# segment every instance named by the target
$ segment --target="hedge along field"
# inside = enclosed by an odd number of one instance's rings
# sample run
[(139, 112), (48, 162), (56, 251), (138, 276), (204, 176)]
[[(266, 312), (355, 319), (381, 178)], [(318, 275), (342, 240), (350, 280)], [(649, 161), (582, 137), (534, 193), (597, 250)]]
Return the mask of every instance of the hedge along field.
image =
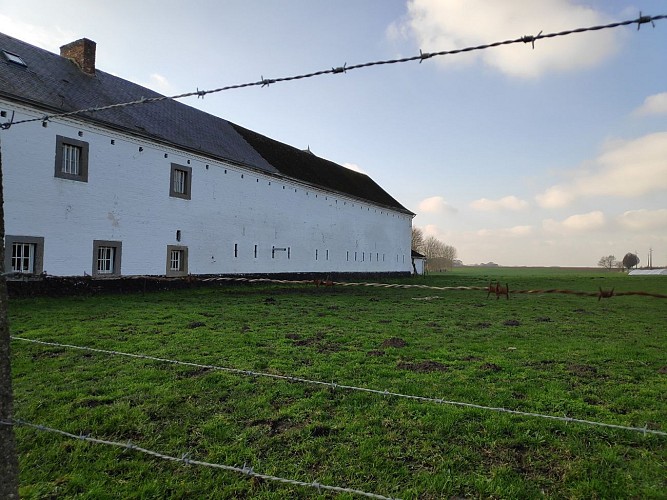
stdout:
[[(398, 393), (667, 432), (666, 299), (631, 296), (602, 299), (564, 295), (516, 295), (498, 300), (478, 291), (244, 284), (146, 294), (11, 300), (10, 307), (11, 332), (17, 337), (302, 378)], [(16, 418), (73, 433), (135, 445), (167, 455), (252, 469), (258, 473), (402, 498), (497, 497), (658, 498), (667, 492), (667, 436), (483, 410), (155, 361), (11, 340)], [(20, 492), (24, 498), (329, 498), (332, 492), (249, 477), (242, 474), (163, 460), (136, 451), (87, 442), (17, 425), (21, 469)], [(563, 288), (584, 291), (603, 289), (667, 293), (665, 277), (636, 277), (598, 271), (463, 268), (451, 273), (399, 280), (395, 283), (441, 286), (485, 286), (492, 278), (509, 284), (510, 290)]]

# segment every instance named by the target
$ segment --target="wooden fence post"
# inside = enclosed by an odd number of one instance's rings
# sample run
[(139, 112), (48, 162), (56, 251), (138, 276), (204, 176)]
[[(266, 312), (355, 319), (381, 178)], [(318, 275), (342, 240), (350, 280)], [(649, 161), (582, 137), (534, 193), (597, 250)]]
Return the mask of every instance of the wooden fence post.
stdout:
[[(4, 240), (5, 236), (4, 213), (4, 203), (2, 179), (2, 149), (0, 141), (0, 290), (0, 420), (7, 422), (13, 422), (13, 399), (10, 356), (10, 334), (7, 313), (8, 299), (4, 260), (5, 250)], [(5, 499), (18, 500), (19, 496), (18, 492), (19, 474), (17, 450), (13, 425), (0, 424), (0, 498)]]

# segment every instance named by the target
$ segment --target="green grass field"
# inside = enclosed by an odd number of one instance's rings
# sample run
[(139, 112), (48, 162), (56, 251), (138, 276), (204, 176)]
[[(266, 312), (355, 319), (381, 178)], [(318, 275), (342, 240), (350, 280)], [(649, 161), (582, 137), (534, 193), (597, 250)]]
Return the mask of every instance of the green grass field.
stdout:
[[(10, 302), (11, 331), (13, 336), (347, 385), (397, 393), (667, 432), (667, 299), (630, 296), (602, 299), (555, 294), (513, 295), (510, 300), (487, 298), (486, 292), (252, 284), (156, 293), (63, 298), (16, 299)], [(12, 340), (12, 355), (16, 418), (69, 432), (138, 446), (168, 455), (219, 464), (252, 467), (256, 473), (353, 489), (399, 498), (667, 498), (667, 436), (512, 414), (177, 364)], [(207, 467), (167, 461), (135, 451), (78, 440), (17, 425), (21, 472), (20, 491), (23, 498), (329, 498), (333, 493), (261, 479)], [(450, 273), (393, 281), (436, 286), (485, 286), (491, 278), (509, 283), (511, 290), (562, 288), (594, 292), (601, 288), (667, 294), (665, 277), (629, 277), (621, 273), (557, 269), (460, 269)]]

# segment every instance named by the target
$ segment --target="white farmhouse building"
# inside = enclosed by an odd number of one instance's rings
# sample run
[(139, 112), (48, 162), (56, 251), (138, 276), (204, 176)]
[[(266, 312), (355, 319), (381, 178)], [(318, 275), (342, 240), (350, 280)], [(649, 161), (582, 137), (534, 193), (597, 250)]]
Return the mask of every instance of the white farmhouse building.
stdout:
[(95, 68), (95, 43), (85, 38), (62, 47), (60, 56), (0, 33), (0, 141), (4, 187), (6, 271), (64, 276), (184, 275), (294, 273), (411, 273), (411, 213), (367, 176), (172, 100), (167, 100), (43, 120), (44, 116), (159, 96), (155, 92)]

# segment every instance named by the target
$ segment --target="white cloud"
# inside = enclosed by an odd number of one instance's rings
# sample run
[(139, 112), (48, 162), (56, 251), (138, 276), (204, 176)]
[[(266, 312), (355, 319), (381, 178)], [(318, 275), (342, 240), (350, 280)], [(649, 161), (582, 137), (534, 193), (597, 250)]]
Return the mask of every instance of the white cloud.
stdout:
[[(407, 27), (395, 26), (387, 31), (395, 36), (409, 30), (423, 51), (430, 52), (460, 48), (508, 39), (516, 39), (526, 35), (537, 35), (540, 30), (547, 33), (594, 25), (609, 21), (602, 13), (571, 0), (513, 0), (509, 1), (487, 0), (409, 0)], [(439, 64), (470, 63), (478, 60), (510, 76), (533, 78), (551, 71), (560, 71), (591, 67), (610, 57), (616, 50), (618, 34), (610, 30), (536, 41), (534, 51), (529, 44), (509, 45), (471, 53), (436, 58)]]
[(523, 225), (519, 226), (515, 226), (510, 228), (490, 229), (483, 229), (476, 231), (475, 235), (482, 237), (502, 238), (515, 237), (521, 237), (526, 236), (532, 234), (533, 230), (532, 226), (528, 225)]
[(579, 214), (573, 215), (559, 222), (552, 219), (547, 219), (543, 221), (543, 229), (548, 232), (564, 233), (579, 232), (583, 232), (595, 230), (603, 228), (606, 224), (606, 219), (604, 215), (601, 211), (594, 211), (584, 214)]
[(484, 198), (473, 201), (470, 205), (473, 209), (481, 211), (518, 211), (526, 209), (528, 206), (528, 202), (520, 199), (513, 195), (504, 197), (498, 200), (491, 200)]
[(50, 26), (46, 27), (34, 25), (17, 20), (0, 13), (0, 31), (8, 35), (55, 53), (59, 53), (59, 47), (80, 38), (71, 31), (63, 29), (57, 26)]
[(644, 209), (636, 210), (627, 211), (618, 217), (618, 221), (620, 225), (629, 230), (640, 231), (667, 228), (667, 209), (650, 210)]
[(435, 197), (430, 197), (423, 200), (419, 203), (418, 208), (419, 212), (428, 213), (439, 213), (443, 214), (448, 213), (456, 213), (457, 209), (445, 201), (443, 197), (439, 196), (433, 196)]
[(542, 194), (535, 196), (536, 200), (541, 207), (546, 208), (556, 208), (565, 206), (572, 202), (575, 198), (574, 192), (565, 187), (560, 185), (556, 185), (548, 189)]
[(142, 85), (165, 95), (171, 95), (174, 93), (174, 89), (173, 85), (169, 82), (167, 78), (157, 73), (152, 73), (149, 78), (149, 82)]
[(637, 116), (643, 116), (657, 114), (667, 114), (667, 91), (662, 93), (656, 94), (647, 97), (642, 105), (634, 111)]
[(566, 206), (577, 198), (600, 196), (610, 196), (630, 198), (636, 198), (650, 193), (667, 190), (667, 132), (659, 132), (629, 141), (616, 141), (594, 161), (592, 169), (583, 170), (574, 173), (574, 179), (568, 184), (557, 185), (548, 189), (542, 194), (536, 196), (536, 200), (542, 207), (553, 208)]
[(349, 169), (360, 173), (367, 174), (359, 165), (352, 163), (343, 163), (342, 166)]

